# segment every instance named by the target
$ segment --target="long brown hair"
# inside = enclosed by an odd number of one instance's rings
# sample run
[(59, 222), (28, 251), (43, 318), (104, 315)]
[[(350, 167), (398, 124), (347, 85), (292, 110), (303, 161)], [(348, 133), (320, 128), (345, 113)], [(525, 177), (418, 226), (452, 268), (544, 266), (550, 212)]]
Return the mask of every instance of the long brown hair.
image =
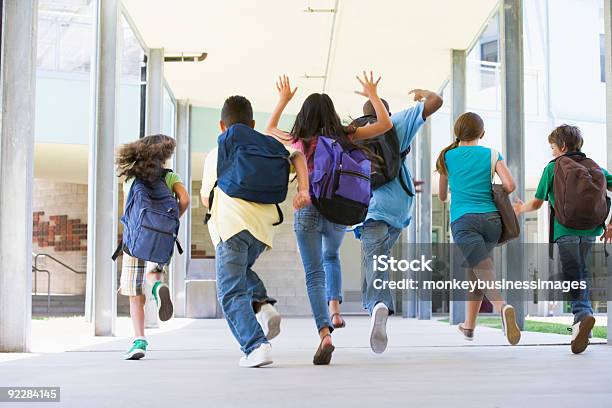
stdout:
[(436, 162), (436, 170), (443, 175), (447, 175), (448, 171), (446, 165), (445, 156), (446, 152), (459, 146), (460, 141), (472, 141), (481, 137), (484, 132), (484, 123), (482, 119), (478, 114), (471, 112), (466, 112), (458, 117), (454, 125), (454, 129), (455, 141), (441, 151)]
[(150, 183), (152, 183), (161, 176), (164, 164), (172, 155), (175, 149), (176, 143), (174, 139), (165, 135), (159, 134), (145, 137), (133, 142), (122, 145), (118, 149), (116, 155), (115, 163), (117, 167), (117, 177), (125, 176), (127, 179), (134, 177)]

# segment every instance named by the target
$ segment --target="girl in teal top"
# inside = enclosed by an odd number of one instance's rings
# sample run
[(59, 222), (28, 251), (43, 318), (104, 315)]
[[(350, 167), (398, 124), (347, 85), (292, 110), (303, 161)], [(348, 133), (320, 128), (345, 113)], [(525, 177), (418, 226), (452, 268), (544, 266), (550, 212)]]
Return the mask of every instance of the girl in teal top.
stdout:
[[(491, 182), (492, 170), (491, 149), (479, 146), (479, 142), (484, 136), (484, 124), (480, 116), (469, 111), (458, 117), (454, 125), (455, 141), (441, 152), (435, 166), (440, 175), (439, 188), (439, 199), (443, 201), (447, 199), (449, 187), (452, 193), (451, 208), (451, 229), (454, 241), (468, 265), (466, 278), (472, 281), (479, 280), (489, 282), (494, 281), (494, 265), (491, 253), (501, 236), (501, 219), (493, 200)], [(466, 320), (457, 327), (467, 340), (473, 340), (476, 318), (479, 311), (485, 294), (496, 310), (501, 313), (504, 333), (510, 344), (517, 344), (520, 339), (520, 331), (516, 323), (516, 316), (512, 306), (506, 304), (499, 290), (490, 290), (469, 292), (467, 297)], [(500, 154), (494, 167), (495, 172), (501, 179), (504, 190), (510, 194), (515, 188), (515, 183)]]

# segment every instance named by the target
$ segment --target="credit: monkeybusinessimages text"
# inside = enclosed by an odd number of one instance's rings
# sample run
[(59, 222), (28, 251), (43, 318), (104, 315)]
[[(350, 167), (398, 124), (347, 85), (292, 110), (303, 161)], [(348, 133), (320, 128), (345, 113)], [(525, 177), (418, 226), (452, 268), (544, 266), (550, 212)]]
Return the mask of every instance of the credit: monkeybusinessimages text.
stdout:
[[(495, 280), (484, 280), (480, 279), (470, 280), (455, 279), (445, 280), (424, 280), (409, 278), (394, 280), (388, 280), (377, 278), (372, 283), (375, 289), (410, 290), (418, 289), (431, 290), (465, 290), (470, 292), (492, 290), (559, 290), (566, 293), (575, 290), (586, 290), (587, 282), (583, 280), (567, 281), (537, 279), (533, 280), (509, 280), (505, 279)], [(434, 259), (428, 259), (424, 256), (413, 260), (397, 259), (385, 255), (381, 256), (373, 256), (373, 271), (394, 271), (434, 272), (433, 265)]]

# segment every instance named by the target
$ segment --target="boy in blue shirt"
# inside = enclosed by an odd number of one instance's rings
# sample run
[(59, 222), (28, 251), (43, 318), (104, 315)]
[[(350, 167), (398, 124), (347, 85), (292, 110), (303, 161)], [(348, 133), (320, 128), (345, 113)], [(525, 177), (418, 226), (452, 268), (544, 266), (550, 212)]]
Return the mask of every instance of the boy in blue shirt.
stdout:
[[(362, 270), (364, 274), (362, 285), (362, 298), (364, 307), (371, 314), (370, 344), (374, 353), (383, 353), (387, 345), (386, 322), (389, 315), (394, 313), (393, 301), (390, 289), (385, 286), (379, 290), (373, 285), (376, 279), (389, 280), (388, 272), (374, 271), (372, 260), (374, 256), (390, 255), (390, 250), (397, 240), (403, 228), (410, 224), (415, 187), (405, 160), (401, 161), (400, 176), (374, 190), (365, 222), (354, 231), (361, 240), (362, 252)], [(434, 92), (420, 89), (415, 89), (409, 92), (418, 103), (413, 107), (391, 115), (392, 122), (399, 140), (400, 152), (407, 151), (417, 132), (427, 118), (438, 110), (443, 104), (442, 98)], [(363, 108), (364, 115), (372, 115), (373, 106), (367, 101)], [(402, 185), (402, 179), (408, 188), (408, 192)]]

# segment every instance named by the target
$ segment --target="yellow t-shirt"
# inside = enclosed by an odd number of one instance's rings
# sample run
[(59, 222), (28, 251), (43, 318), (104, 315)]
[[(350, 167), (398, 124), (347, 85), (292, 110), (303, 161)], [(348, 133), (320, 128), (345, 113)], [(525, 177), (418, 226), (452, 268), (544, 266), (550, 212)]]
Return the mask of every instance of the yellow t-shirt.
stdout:
[[(274, 229), (273, 224), (279, 221), (279, 215), (275, 205), (256, 203), (228, 196), (220, 188), (215, 188), (214, 197), (211, 210), (211, 217), (207, 224), (212, 241), (215, 247), (222, 241), (226, 241), (243, 230), (247, 230), (258, 240), (271, 249), (274, 235)], [(206, 156), (203, 173), (201, 196), (207, 198), (217, 179), (217, 147)]]

